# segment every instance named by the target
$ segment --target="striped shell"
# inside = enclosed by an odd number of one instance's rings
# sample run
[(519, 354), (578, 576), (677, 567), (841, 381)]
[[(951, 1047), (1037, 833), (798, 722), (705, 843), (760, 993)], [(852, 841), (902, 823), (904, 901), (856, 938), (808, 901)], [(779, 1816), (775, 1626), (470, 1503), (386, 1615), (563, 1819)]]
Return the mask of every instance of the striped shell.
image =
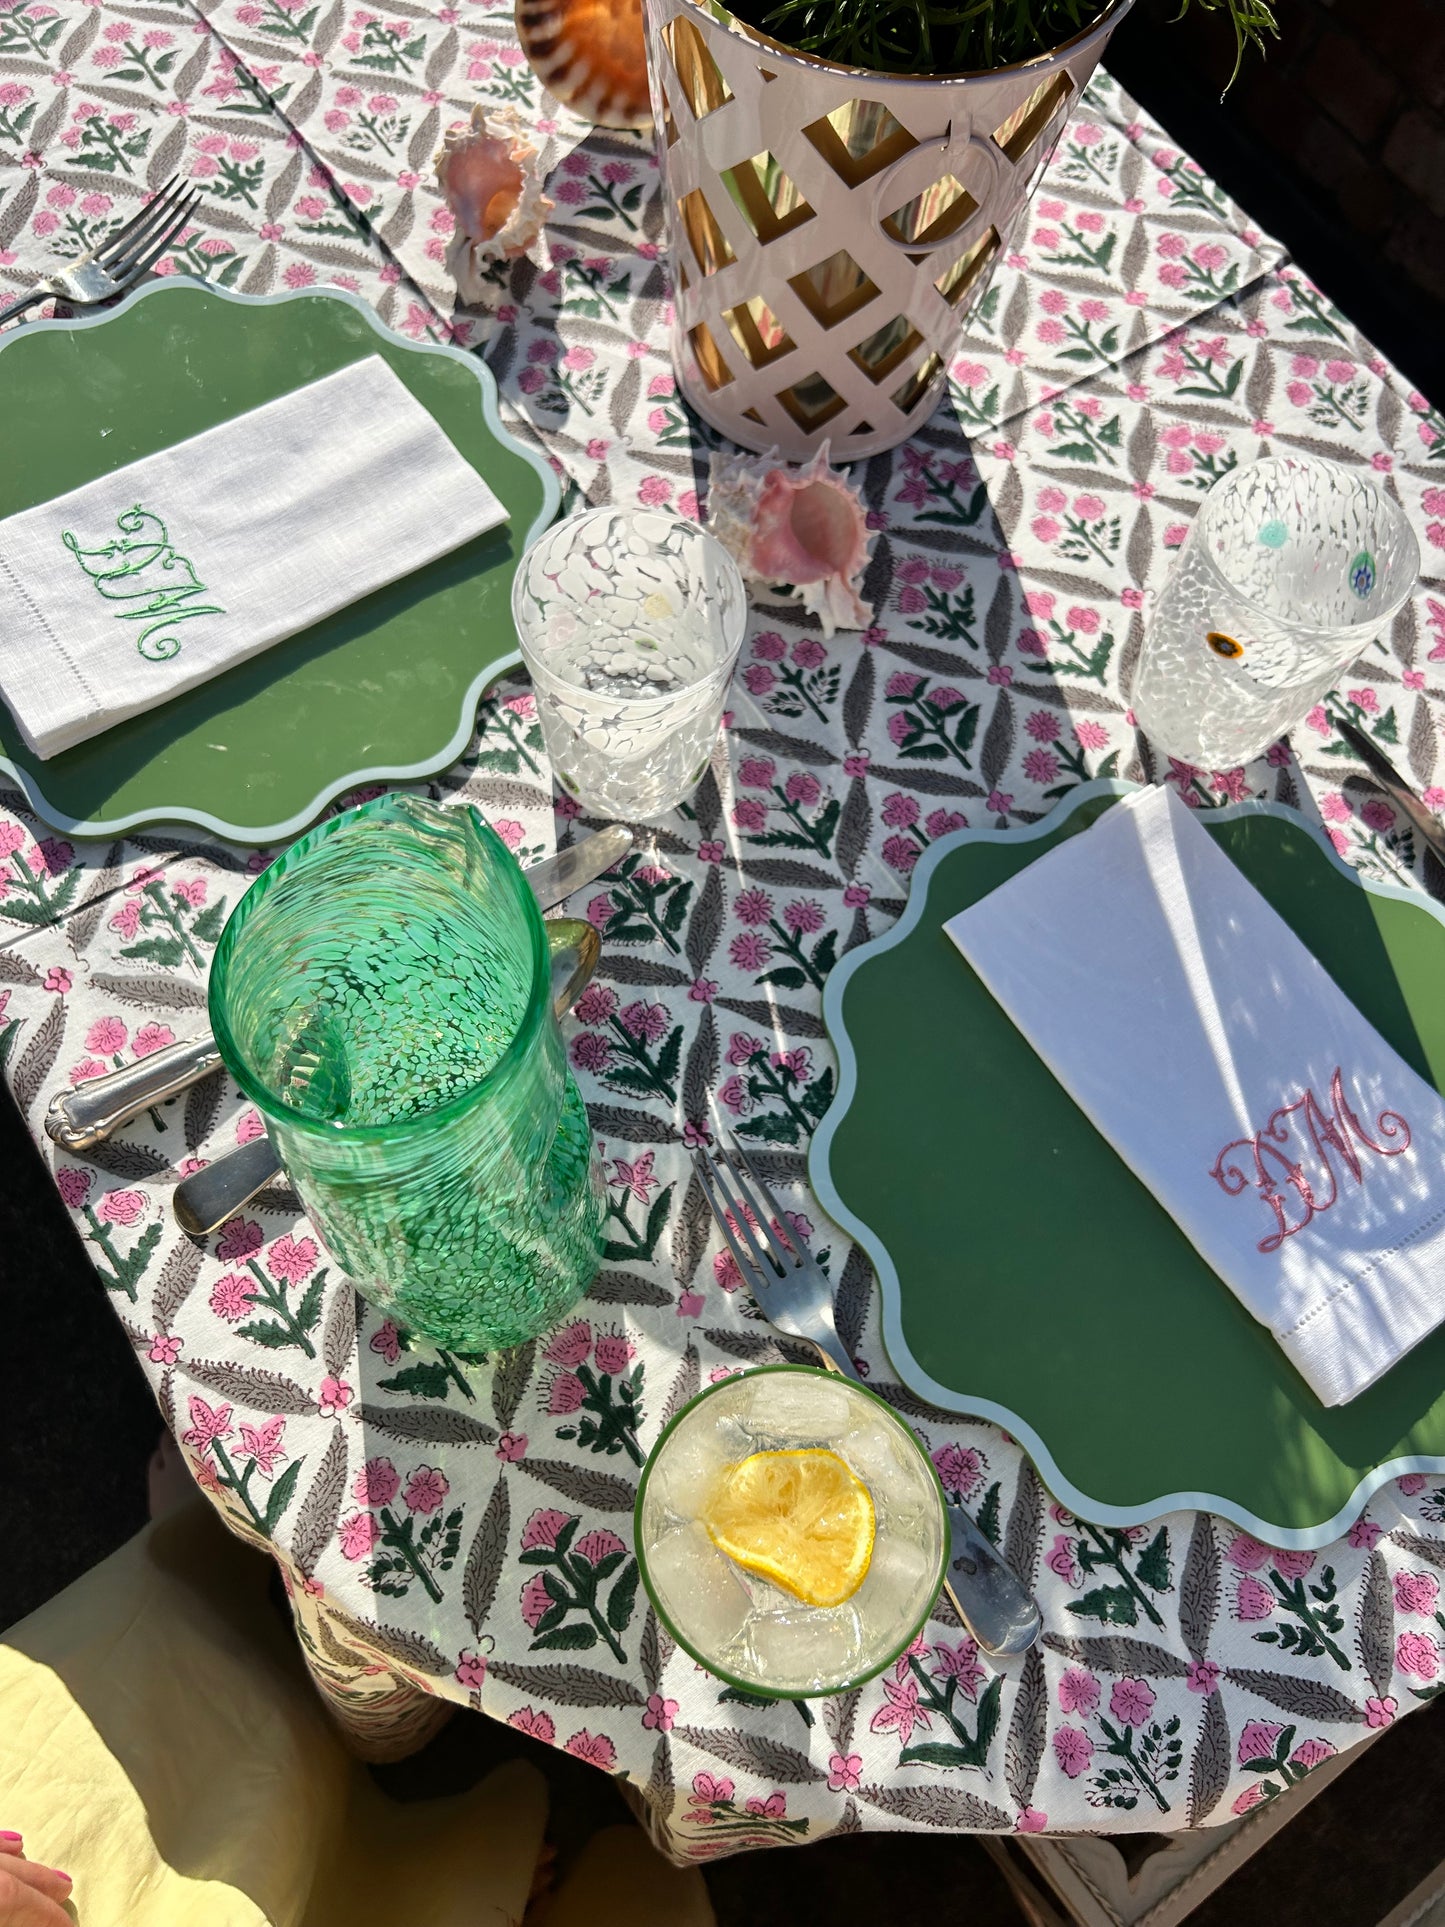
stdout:
[(641, 0), (517, 0), (516, 18), (521, 46), (543, 86), (564, 106), (600, 125), (649, 129), (652, 123), (642, 25)]

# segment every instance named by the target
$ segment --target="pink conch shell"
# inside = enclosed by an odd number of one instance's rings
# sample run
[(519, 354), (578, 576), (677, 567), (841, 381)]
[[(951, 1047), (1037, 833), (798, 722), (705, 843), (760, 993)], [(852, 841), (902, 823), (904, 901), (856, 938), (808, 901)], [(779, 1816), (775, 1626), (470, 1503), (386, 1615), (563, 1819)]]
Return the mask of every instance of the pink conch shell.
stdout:
[(807, 610), (817, 616), (826, 636), (838, 629), (864, 629), (872, 622), (872, 608), (858, 594), (872, 543), (858, 490), (829, 463), (829, 445), (826, 441), (809, 465), (794, 468), (777, 460), (776, 450), (758, 458), (711, 456), (708, 508), (708, 524), (753, 581), (791, 586)]
[(534, 242), (554, 204), (542, 194), (537, 152), (514, 108), (475, 105), (469, 126), (450, 128), (435, 159), (438, 184), (457, 223), (445, 261), (465, 302), (479, 302), (485, 291), (481, 272), (489, 262), (520, 257)]

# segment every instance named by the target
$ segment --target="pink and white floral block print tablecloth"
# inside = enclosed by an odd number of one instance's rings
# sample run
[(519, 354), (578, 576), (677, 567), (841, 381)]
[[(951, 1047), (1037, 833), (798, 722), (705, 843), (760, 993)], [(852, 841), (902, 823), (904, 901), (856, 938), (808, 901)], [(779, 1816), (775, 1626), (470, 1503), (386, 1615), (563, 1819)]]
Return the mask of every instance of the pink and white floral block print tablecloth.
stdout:
[[(1253, 793), (1298, 806), (1367, 874), (1445, 887), (1387, 804), (1358, 794), (1336, 724), (1347, 715), (1385, 745), (1437, 808), (1445, 802), (1439, 698), (1445, 693), (1445, 423), (1161, 132), (1100, 76), (1054, 161), (1022, 238), (953, 367), (949, 400), (909, 445), (860, 468), (874, 529), (871, 629), (826, 640), (783, 608), (757, 608), (713, 775), (587, 903), (606, 948), (569, 1044), (607, 1159), (610, 1247), (598, 1284), (565, 1329), (492, 1365), (436, 1353), (356, 1303), (285, 1190), (268, 1191), (202, 1250), (174, 1229), (168, 1203), (177, 1176), (261, 1129), (234, 1089), (214, 1079), (84, 1160), (54, 1155), (39, 1126), (52, 1091), (194, 1030), (223, 918), (266, 857), (162, 833), (75, 845), (0, 794), (0, 1052), (8, 1079), (191, 1467), (229, 1523), (275, 1551), (318, 1682), (363, 1751), (405, 1753), (460, 1701), (621, 1776), (662, 1845), (691, 1859), (867, 1827), (1150, 1831), (1219, 1822), (1270, 1797), (1442, 1689), (1445, 1481), (1401, 1478), (1326, 1552), (1273, 1553), (1214, 1517), (1176, 1513), (1130, 1533), (1100, 1528), (1054, 1507), (1019, 1450), (992, 1426), (918, 1415), (939, 1469), (1038, 1589), (1047, 1632), (1026, 1659), (994, 1666), (941, 1611), (907, 1660), (859, 1691), (806, 1708), (741, 1699), (678, 1654), (645, 1606), (629, 1541), (637, 1469), (668, 1415), (709, 1379), (779, 1355), (714, 1239), (686, 1148), (718, 1113), (759, 1149), (835, 1279), (840, 1329), (876, 1385), (890, 1380), (870, 1271), (809, 1196), (804, 1153), (835, 1084), (819, 993), (835, 959), (897, 917), (920, 849), (962, 824), (1029, 824), (1090, 776), (1161, 776), (1201, 810)], [(580, 499), (665, 504), (695, 515), (707, 441), (677, 403), (666, 351), (669, 294), (653, 158), (641, 139), (586, 129), (536, 90), (504, 7), (311, 0), (5, 0), (0, 7), (0, 296), (90, 245), (176, 169), (202, 182), (203, 213), (161, 268), (253, 292), (336, 284), (362, 293), (393, 328), (484, 352), (514, 428), (542, 443)], [(1368, 469), (1408, 510), (1425, 552), (1425, 581), (1392, 629), (1284, 746), (1245, 770), (1154, 769), (1127, 707), (1147, 607), (1209, 482), (1236, 462), (1298, 448)], [(442, 130), (480, 98), (514, 102), (546, 135), (556, 213), (536, 259), (499, 270), (486, 310), (456, 312), (441, 261), (450, 222), (428, 170)], [(555, 801), (529, 694), (512, 684), (484, 705), (470, 752), (430, 793), (482, 805), (506, 840), (532, 856), (577, 833), (572, 804)]]

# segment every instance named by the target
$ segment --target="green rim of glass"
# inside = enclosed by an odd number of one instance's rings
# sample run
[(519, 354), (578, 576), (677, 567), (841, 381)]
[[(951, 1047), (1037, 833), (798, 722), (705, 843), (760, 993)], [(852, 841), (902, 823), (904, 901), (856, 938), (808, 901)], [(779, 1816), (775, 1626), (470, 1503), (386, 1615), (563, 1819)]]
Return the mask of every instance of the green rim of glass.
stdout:
[(528, 929), (533, 967), (531, 996), (511, 1040), (493, 1065), (472, 1085), (439, 1108), (397, 1123), (362, 1125), (311, 1117), (285, 1104), (252, 1070), (242, 1055), (224, 1014), (223, 998), (233, 950), (270, 889), (316, 847), (360, 819), (382, 815), (410, 796), (410, 792), (388, 792), (322, 823), (295, 841), (265, 869), (241, 898), (225, 924), (213, 955), (206, 1001), (212, 1032), (227, 1067), (242, 1091), (264, 1113), (292, 1127), (322, 1135), (345, 1135), (351, 1142), (381, 1142), (436, 1128), (469, 1108), (483, 1091), (502, 1087), (529, 1050), (551, 1001), (547, 939), (541, 910), (517, 860), (478, 811), (466, 805), (483, 840), (500, 859)]
[(942, 1589), (950, 1547), (946, 1497), (931, 1458), (908, 1421), (876, 1393), (857, 1381), (845, 1380), (851, 1390), (863, 1394), (900, 1427), (912, 1443), (927, 1470), (937, 1497), (942, 1526), (938, 1570), (924, 1610), (905, 1638), (875, 1664), (835, 1686), (799, 1691), (770, 1688), (757, 1681), (732, 1675), (699, 1650), (676, 1627), (661, 1602), (651, 1580), (643, 1544), (642, 1523), (643, 1509), (652, 1471), (672, 1434), (696, 1407), (719, 1394), (740, 1376), (751, 1378), (778, 1374), (841, 1377), (817, 1367), (784, 1363), (753, 1368), (742, 1374), (733, 1374), (693, 1396), (664, 1427), (644, 1466), (634, 1507), (634, 1548), (640, 1576), (654, 1611), (674, 1642), (707, 1672), (735, 1690), (759, 1699), (815, 1700), (850, 1691), (877, 1677), (902, 1656), (927, 1624)]

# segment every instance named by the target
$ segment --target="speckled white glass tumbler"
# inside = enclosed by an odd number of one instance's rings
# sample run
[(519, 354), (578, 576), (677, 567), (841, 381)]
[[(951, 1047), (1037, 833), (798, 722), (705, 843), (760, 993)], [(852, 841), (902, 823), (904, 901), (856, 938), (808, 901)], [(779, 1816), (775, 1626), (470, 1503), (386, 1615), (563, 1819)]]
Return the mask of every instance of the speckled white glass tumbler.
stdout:
[(1364, 476), (1329, 462), (1288, 455), (1239, 466), (1216, 482), (1200, 508), (1146, 632), (1131, 702), (1140, 727), (1166, 754), (1207, 769), (1231, 769), (1249, 761), (1302, 719), (1396, 614), (1416, 584), (1418, 546), (1399, 506)]
[(740, 572), (727, 550), (694, 523), (657, 512), (603, 507), (556, 523), (527, 553), (513, 581), (513, 613), (523, 656), (531, 674), (548, 754), (558, 783), (593, 812), (632, 821), (658, 817), (684, 800), (701, 780), (716, 742), (723, 704), (746, 624), (747, 598)]

